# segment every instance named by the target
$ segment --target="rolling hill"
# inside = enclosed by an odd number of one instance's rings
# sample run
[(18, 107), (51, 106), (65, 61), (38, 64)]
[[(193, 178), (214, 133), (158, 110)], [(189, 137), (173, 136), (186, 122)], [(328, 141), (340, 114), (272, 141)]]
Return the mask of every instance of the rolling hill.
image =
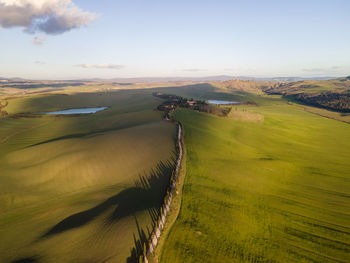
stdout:
[(279, 83), (275, 84), (268, 88), (265, 88), (264, 91), (268, 94), (277, 94), (285, 96), (290, 99), (294, 100), (310, 105), (324, 108), (336, 111), (343, 112), (350, 112), (350, 76), (346, 77), (329, 80), (308, 80), (295, 82)]

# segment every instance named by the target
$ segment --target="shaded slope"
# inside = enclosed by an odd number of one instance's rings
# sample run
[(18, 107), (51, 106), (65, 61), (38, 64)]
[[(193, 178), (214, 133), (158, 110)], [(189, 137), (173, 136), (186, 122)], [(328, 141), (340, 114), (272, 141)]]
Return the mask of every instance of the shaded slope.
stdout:
[(274, 85), (269, 88), (265, 88), (264, 91), (269, 94), (278, 94), (286, 96), (291, 99), (292, 99), (311, 105), (341, 112), (350, 112), (350, 77), (344, 77), (346, 78), (332, 79), (334, 80), (312, 81), (304, 81), (284, 83)]

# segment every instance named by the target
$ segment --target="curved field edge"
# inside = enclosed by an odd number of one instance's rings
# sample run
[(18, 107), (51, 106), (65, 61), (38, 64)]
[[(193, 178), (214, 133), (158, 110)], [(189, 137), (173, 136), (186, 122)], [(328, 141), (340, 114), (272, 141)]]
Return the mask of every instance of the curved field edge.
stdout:
[(168, 236), (163, 248), (161, 262), (258, 262), (262, 261), (275, 262), (347, 262), (350, 251), (350, 212), (350, 170), (348, 163), (350, 156), (350, 125), (308, 113), (297, 107), (283, 103), (254, 108), (254, 112), (264, 115), (264, 123), (253, 123), (219, 118), (185, 110), (177, 110), (173, 116), (182, 123), (186, 132), (185, 139), (187, 154), (186, 175), (183, 192), (183, 201), (179, 216)]

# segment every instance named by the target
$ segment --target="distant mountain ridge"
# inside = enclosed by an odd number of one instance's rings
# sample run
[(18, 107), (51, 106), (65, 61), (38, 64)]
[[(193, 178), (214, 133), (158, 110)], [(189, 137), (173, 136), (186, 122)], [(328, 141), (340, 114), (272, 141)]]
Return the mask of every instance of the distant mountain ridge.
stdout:
[[(241, 76), (219, 75), (214, 76), (196, 77), (141, 77), (119, 78), (104, 79), (102, 78), (83, 78), (79, 79), (57, 80), (40, 80), (43, 81), (62, 81), (85, 82), (122, 82), (120, 83), (127, 82), (167, 82), (190, 81), (226, 81), (234, 79), (246, 80), (257, 81), (280, 81), (287, 82), (292, 81), (315, 80), (325, 80), (334, 79), (334, 77), (261, 77)], [(39, 80), (34, 80), (19, 78), (18, 77), (14, 78), (4, 78), (0, 77), (0, 81), (41, 81)]]
[(313, 80), (325, 80), (334, 79), (334, 77), (316, 77), (312, 78), (294, 77), (259, 77), (241, 76), (219, 75), (214, 76), (198, 77), (147, 77), (125, 78), (99, 79), (97, 78), (89, 79), (85, 79), (73, 80), (76, 81), (95, 81), (118, 82), (165, 82), (188, 81), (226, 81), (234, 79), (246, 80), (257, 81), (290, 81)]

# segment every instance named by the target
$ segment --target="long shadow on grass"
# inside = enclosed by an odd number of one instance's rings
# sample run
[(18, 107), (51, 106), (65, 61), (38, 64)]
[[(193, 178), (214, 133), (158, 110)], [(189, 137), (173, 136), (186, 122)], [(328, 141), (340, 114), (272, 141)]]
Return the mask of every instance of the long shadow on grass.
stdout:
[(11, 261), (11, 263), (35, 263), (39, 262), (39, 257), (37, 256), (31, 256), (33, 257), (28, 257), (22, 258), (15, 260)]
[(143, 256), (145, 252), (148, 248), (148, 240), (151, 234), (149, 230), (147, 228), (147, 235), (145, 231), (142, 227), (140, 227), (136, 217), (135, 216), (135, 220), (137, 227), (137, 235), (136, 237), (134, 232), (133, 236), (134, 242), (134, 246), (131, 250), (130, 256), (127, 258), (126, 263), (139, 263), (140, 261), (140, 256)]
[[(149, 241), (151, 237), (153, 229), (155, 228), (158, 223), (159, 218), (161, 213), (160, 208), (160, 204), (164, 201), (165, 191), (162, 196), (162, 197), (157, 206), (147, 208), (150, 217), (152, 221), (152, 226), (151, 224), (150, 229), (147, 225), (146, 228), (141, 228), (135, 215), (134, 217), (137, 228), (137, 234), (133, 233), (134, 245), (132, 249), (131, 249), (129, 257), (126, 259), (126, 263), (135, 263), (144, 262), (143, 259), (146, 254), (149, 248)], [(164, 191), (169, 188), (171, 182), (168, 177), (167, 185), (163, 189)], [(174, 171), (175, 164), (175, 160), (173, 160), (173, 166), (168, 176), (170, 176), (171, 171)], [(141, 179), (137, 182), (145, 185), (144, 178), (140, 178)]]
[[(126, 261), (126, 263), (136, 263), (143, 262), (143, 258), (146, 254), (146, 250), (147, 252), (149, 248), (149, 241), (153, 230), (157, 224), (161, 213), (159, 207), (155, 208), (150, 208), (149, 207), (148, 212), (152, 220), (152, 225), (150, 230), (147, 225), (145, 229), (141, 227), (140, 226), (136, 217), (135, 216), (135, 221), (137, 228), (137, 233), (133, 235), (134, 243), (134, 247), (131, 249), (130, 254)], [(139, 258), (141, 257), (142, 259)]]
[(41, 238), (47, 238), (60, 233), (83, 226), (94, 220), (97, 217), (109, 209), (115, 207), (111, 215), (108, 216), (106, 223), (111, 224), (125, 217), (130, 216), (139, 211), (147, 210), (152, 211), (160, 206), (164, 197), (174, 165), (174, 160), (164, 162), (159, 162), (155, 169), (154, 168), (148, 176), (139, 176), (139, 179), (135, 182), (135, 186), (124, 190), (92, 208), (72, 215), (66, 218), (54, 226), (44, 234)]
[(89, 132), (83, 133), (79, 133), (66, 135), (54, 138), (36, 143), (29, 145), (24, 147), (24, 149), (36, 146), (53, 142), (58, 141), (69, 139), (84, 138), (86, 138), (98, 135), (103, 133), (120, 130), (129, 128), (141, 125), (143, 125), (146, 123), (136, 124), (132, 122), (126, 125), (122, 125), (105, 129), (95, 130)]

